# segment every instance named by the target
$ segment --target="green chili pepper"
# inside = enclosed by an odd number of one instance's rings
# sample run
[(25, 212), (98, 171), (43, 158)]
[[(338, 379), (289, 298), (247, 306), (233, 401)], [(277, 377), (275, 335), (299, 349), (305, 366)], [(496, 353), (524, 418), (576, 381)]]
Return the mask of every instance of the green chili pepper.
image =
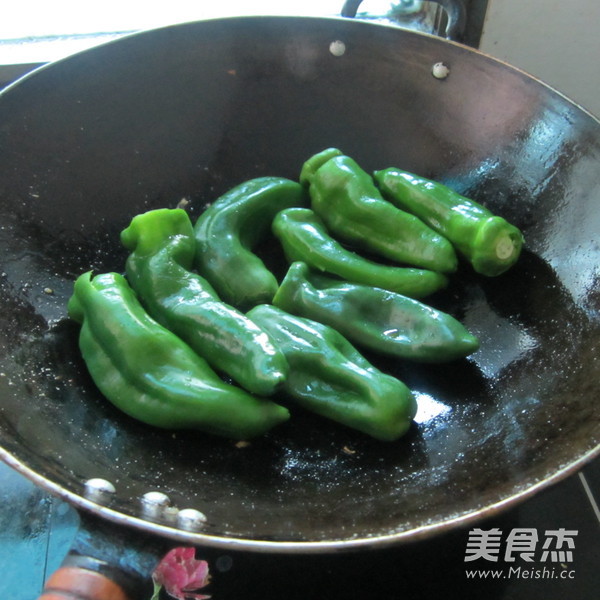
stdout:
[(248, 391), (260, 395), (271, 395), (279, 386), (287, 374), (287, 362), (280, 350), (276, 348), (268, 334), (235, 308), (224, 303), (206, 280), (192, 271), (195, 252), (194, 230), (188, 214), (183, 209), (157, 209), (135, 216), (128, 227), (121, 233), (121, 242), (131, 252), (126, 262), (126, 274), (130, 284), (151, 316), (186, 342), (216, 370), (228, 375)]
[(447, 277), (441, 273), (429, 270), (384, 265), (370, 260), (346, 248), (329, 234), (323, 222), (310, 208), (291, 208), (280, 212), (273, 221), (273, 231), (280, 241), (286, 257), (289, 262), (301, 261), (307, 263), (309, 267), (338, 276), (349, 281), (379, 287), (415, 298), (422, 298), (446, 286), (448, 282)]
[(303, 164), (299, 178), (300, 183), (305, 186), (309, 186), (312, 181), (315, 172), (326, 162), (332, 158), (339, 156), (343, 156), (343, 152), (336, 148), (332, 147), (324, 150), (312, 156), (307, 160)]
[(273, 301), (274, 305), (291, 313), (326, 324), (336, 329), (352, 343), (380, 353), (419, 362), (443, 362), (465, 357), (478, 349), (479, 343), (476, 337), (469, 333), (461, 323), (453, 317), (418, 301), (380, 288), (340, 281), (312, 272), (305, 263), (297, 262), (291, 265)]
[(298, 183), (284, 178), (270, 177), (261, 177), (240, 184), (216, 200), (198, 219), (195, 225), (197, 248), (195, 264), (198, 272), (212, 284), (222, 300), (238, 308), (248, 308), (257, 304), (270, 302), (278, 287), (277, 279), (252, 250), (270, 229), (275, 214), (285, 208), (307, 205), (308, 201), (304, 188)]
[(91, 376), (104, 396), (118, 408), (138, 420), (154, 426), (172, 429), (196, 429), (209, 433), (237, 439), (246, 439), (262, 434), (290, 417), (287, 409), (269, 400), (253, 396), (240, 388), (224, 383), (207, 363), (177, 336), (159, 324), (146, 313), (123, 276), (115, 273), (101, 274), (93, 277), (89, 271), (77, 279), (68, 306), (69, 316), (82, 324), (79, 341), (80, 350)]
[(261, 305), (252, 309), (247, 315), (269, 331), (282, 349), (290, 365), (290, 375), (282, 388), (291, 399), (308, 410), (362, 432), (382, 441), (394, 441), (407, 432), (417, 408), (414, 396), (404, 383), (376, 369), (336, 330), (320, 323), (292, 315), (273, 306)]
[(510, 268), (518, 259), (523, 245), (523, 236), (520, 230), (501, 217), (495, 215), (482, 205), (455, 192), (443, 184), (394, 168), (390, 168), (375, 172), (375, 179), (384, 196), (396, 206), (416, 215), (431, 227), (451, 241), (459, 252), (470, 261), (476, 272), (489, 276), (500, 275)]
[[(397, 262), (441, 272), (453, 272), (457, 267), (457, 258), (454, 249), (448, 240), (434, 231), (415, 216), (397, 208), (383, 198), (370, 176), (350, 157), (341, 155), (330, 158), (321, 165), (316, 160), (312, 167), (317, 169), (310, 175), (305, 175), (310, 181), (309, 190), (312, 208), (324, 222), (329, 231), (338, 239)], [(328, 159), (326, 153), (322, 159)]]

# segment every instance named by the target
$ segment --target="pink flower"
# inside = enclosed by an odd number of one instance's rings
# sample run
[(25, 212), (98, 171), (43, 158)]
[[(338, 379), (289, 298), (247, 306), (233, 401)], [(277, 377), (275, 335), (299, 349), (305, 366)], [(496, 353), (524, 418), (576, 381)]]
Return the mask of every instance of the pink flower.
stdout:
[(210, 579), (208, 563), (203, 560), (195, 560), (195, 549), (191, 547), (177, 547), (166, 554), (155, 569), (152, 576), (155, 588), (152, 600), (157, 599), (160, 590), (163, 586), (169, 595), (179, 600), (193, 599), (198, 600), (204, 600), (211, 597), (193, 592), (207, 585)]

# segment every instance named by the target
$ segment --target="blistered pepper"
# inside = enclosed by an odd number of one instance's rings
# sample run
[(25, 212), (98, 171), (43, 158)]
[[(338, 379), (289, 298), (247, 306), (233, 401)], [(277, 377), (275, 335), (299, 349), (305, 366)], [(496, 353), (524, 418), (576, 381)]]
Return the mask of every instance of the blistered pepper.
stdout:
[(303, 163), (299, 177), (299, 181), (303, 186), (308, 187), (312, 181), (315, 172), (326, 162), (332, 158), (343, 156), (343, 152), (339, 148), (331, 147), (323, 150), (311, 156)]
[(438, 232), (447, 238), (466, 259), (470, 261), (475, 271), (486, 276), (496, 276), (505, 272), (518, 260), (523, 244), (523, 236), (520, 230), (501, 217), (495, 215), (482, 205), (457, 193), (445, 185), (396, 168), (390, 168), (374, 172), (374, 177), (384, 196), (397, 207), (413, 213)]
[(121, 235), (121, 241), (130, 252), (126, 262), (127, 279), (150, 315), (185, 341), (216, 370), (229, 376), (248, 391), (260, 395), (269, 395), (275, 392), (287, 374), (287, 362), (268, 334), (235, 308), (221, 301), (214, 289), (204, 278), (192, 271), (195, 252), (195, 242), (193, 225), (186, 211), (182, 209), (157, 209), (135, 216)]
[(273, 231), (281, 243), (288, 262), (303, 261), (312, 269), (338, 276), (349, 281), (379, 287), (415, 298), (421, 298), (429, 295), (447, 285), (448, 279), (444, 274), (431, 270), (385, 265), (370, 260), (346, 248), (329, 234), (323, 222), (310, 208), (290, 208), (278, 213), (273, 222)]
[(393, 441), (405, 434), (416, 412), (417, 406), (412, 392), (399, 380), (378, 370), (358, 352), (352, 344), (333, 328), (311, 320), (295, 316), (271, 305), (260, 305), (249, 311), (248, 316), (269, 331), (283, 351), (290, 366), (290, 374), (282, 389), (290, 399), (306, 409), (383, 441)]
[[(312, 208), (324, 222), (331, 234), (340, 240), (396, 262), (411, 266), (447, 273), (455, 271), (457, 267), (457, 258), (454, 248), (448, 240), (436, 232), (414, 215), (399, 209), (382, 197), (371, 176), (367, 173), (350, 157), (343, 155), (330, 156), (333, 152), (323, 151), (304, 164), (301, 173), (302, 180), (307, 182)], [(323, 163), (317, 160), (321, 155)]]
[(159, 324), (147, 314), (124, 277), (116, 273), (107, 273), (94, 276), (89, 272), (78, 277), (74, 285), (74, 292), (68, 303), (68, 315), (81, 324), (79, 346), (90, 375), (103, 395), (118, 408), (139, 421), (158, 427), (172, 429), (193, 429), (234, 439), (246, 439), (262, 434), (289, 418), (289, 410), (267, 399), (256, 397), (238, 387), (225, 383), (202, 358), (177, 336)]
[(336, 329), (352, 343), (379, 353), (415, 361), (432, 363), (450, 361), (467, 356), (478, 349), (480, 343), (458, 320), (417, 300), (379, 288), (341, 281), (311, 271), (305, 263), (297, 262), (291, 265), (273, 300), (274, 305), (288, 312), (326, 324)]
[(278, 287), (278, 280), (253, 250), (256, 245), (270, 230), (273, 217), (281, 210), (294, 206), (307, 206), (308, 199), (304, 189), (299, 183), (288, 179), (275, 177), (262, 177), (247, 181), (233, 188), (218, 199), (201, 214), (194, 227), (197, 246), (195, 265), (199, 273), (211, 283), (222, 300), (238, 308), (245, 309), (257, 304), (270, 302)]

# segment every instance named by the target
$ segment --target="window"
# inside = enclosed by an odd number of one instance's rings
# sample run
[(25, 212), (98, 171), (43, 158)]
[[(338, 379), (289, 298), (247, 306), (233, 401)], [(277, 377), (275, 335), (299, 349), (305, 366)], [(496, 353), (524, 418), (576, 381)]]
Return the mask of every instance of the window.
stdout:
[(221, 0), (214, 2), (207, 0), (170, 0), (159, 3), (153, 3), (146, 0), (105, 0), (94, 2), (83, 2), (79, 0), (21, 0), (6, 11), (0, 23), (0, 64), (36, 63), (54, 60), (124, 33), (188, 21), (209, 18), (239, 15), (260, 14), (287, 15), (339, 15), (344, 0)]

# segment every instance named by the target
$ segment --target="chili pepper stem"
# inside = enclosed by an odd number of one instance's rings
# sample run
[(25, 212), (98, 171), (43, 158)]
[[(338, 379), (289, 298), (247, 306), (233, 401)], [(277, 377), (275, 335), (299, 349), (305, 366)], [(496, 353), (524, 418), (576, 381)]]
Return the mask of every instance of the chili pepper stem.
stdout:
[(515, 245), (512, 239), (507, 235), (502, 235), (497, 241), (495, 247), (495, 252), (497, 257), (501, 260), (507, 260), (512, 257), (516, 250)]

